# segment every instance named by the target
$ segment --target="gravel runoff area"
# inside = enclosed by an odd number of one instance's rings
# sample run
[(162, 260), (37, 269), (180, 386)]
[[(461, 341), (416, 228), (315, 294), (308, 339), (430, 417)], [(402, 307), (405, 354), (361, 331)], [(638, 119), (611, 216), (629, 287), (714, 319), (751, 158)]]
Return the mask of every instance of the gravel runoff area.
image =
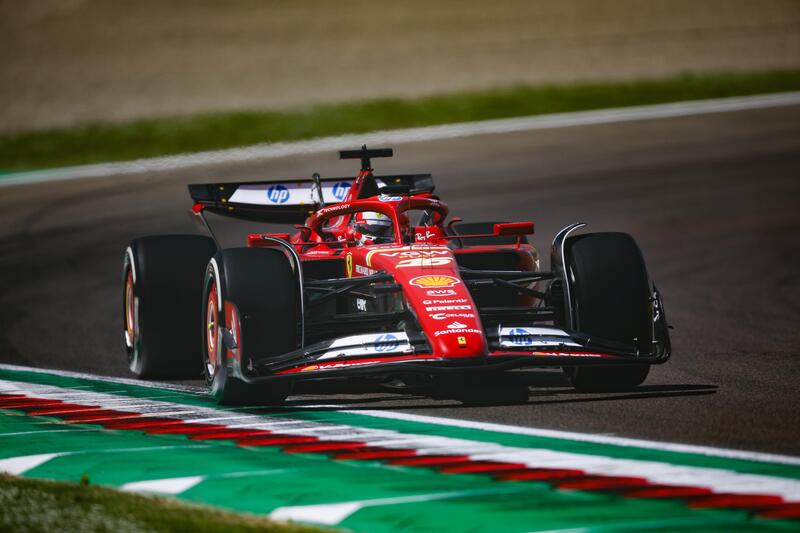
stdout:
[(478, 89), (514, 84), (658, 77), (689, 71), (753, 70), (800, 67), (800, 2), (793, 0), (566, 0), (557, 2), (514, 0), (500, 2), (478, 1), (303, 1), (119, 0), (106, 2), (82, 0), (39, 0), (35, 2), (0, 1), (0, 132), (56, 127), (96, 121), (123, 121), (135, 118), (225, 110), (301, 106), (315, 103), (390, 96), (411, 97), (450, 91)]

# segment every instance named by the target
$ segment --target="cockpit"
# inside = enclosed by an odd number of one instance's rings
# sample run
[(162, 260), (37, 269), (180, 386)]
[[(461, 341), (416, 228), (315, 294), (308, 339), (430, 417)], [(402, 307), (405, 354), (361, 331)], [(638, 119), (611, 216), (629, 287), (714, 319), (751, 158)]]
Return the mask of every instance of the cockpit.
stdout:
[(393, 220), (390, 217), (383, 213), (372, 211), (360, 211), (353, 214), (349, 222), (350, 234), (356, 242), (362, 245), (377, 244), (387, 244), (396, 242)]

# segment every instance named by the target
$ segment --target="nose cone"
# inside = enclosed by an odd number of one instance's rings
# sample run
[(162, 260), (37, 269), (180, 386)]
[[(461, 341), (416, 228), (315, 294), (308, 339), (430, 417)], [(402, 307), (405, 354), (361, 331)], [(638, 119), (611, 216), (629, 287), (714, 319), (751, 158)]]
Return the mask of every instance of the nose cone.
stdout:
[(438, 356), (456, 358), (484, 356), (488, 354), (488, 346), (475, 304), (465, 284), (459, 275), (455, 258), (447, 247), (419, 246), (374, 254), (370, 262), (374, 267), (393, 273), (395, 278), (402, 286), (408, 303), (415, 314), (431, 345), (432, 353)]
[[(478, 314), (471, 296), (457, 276), (450, 275), (426, 276), (411, 278), (409, 288), (406, 293), (410, 305), (415, 311), (419, 321), (431, 345), (434, 354), (446, 357), (473, 357), (487, 355), (488, 346)], [(416, 282), (428, 283), (433, 278), (435, 283), (449, 283), (456, 279), (460, 282), (447, 287), (426, 285), (420, 287), (413, 284)]]

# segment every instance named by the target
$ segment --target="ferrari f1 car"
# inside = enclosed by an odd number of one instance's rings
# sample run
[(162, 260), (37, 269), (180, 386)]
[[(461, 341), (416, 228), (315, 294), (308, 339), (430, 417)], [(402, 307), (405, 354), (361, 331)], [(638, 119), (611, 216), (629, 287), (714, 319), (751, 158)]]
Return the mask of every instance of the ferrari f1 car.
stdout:
[[(573, 386), (580, 390), (623, 390), (642, 384), (651, 366), (668, 360), (670, 343), (661, 295), (649, 278), (642, 254), (631, 236), (623, 233), (575, 233), (586, 224), (576, 223), (562, 229), (552, 241), (549, 271), (540, 270), (540, 255), (525, 237), (535, 231), (533, 222), (465, 222), (450, 216), (447, 205), (436, 196), (431, 175), (374, 175), (372, 158), (393, 156), (391, 148), (340, 151), (341, 159), (361, 159), (361, 171), (353, 178), (320, 178), (189, 185), (194, 214), (210, 235), (163, 235), (135, 239), (125, 251), (123, 282), (124, 335), (130, 369), (141, 378), (195, 379), (203, 375), (217, 401), (228, 404), (275, 404), (283, 401), (298, 381), (355, 377), (391, 382), (447, 377), (452, 380), (484, 377), (530, 366), (560, 366)], [(296, 224), (294, 233), (249, 233), (245, 247), (220, 248), (209, 221), (208, 213), (260, 222)]]

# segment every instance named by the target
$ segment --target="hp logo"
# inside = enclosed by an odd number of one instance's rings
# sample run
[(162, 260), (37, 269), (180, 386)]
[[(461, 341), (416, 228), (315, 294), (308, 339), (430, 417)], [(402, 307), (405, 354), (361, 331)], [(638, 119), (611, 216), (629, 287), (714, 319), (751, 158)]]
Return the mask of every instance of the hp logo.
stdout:
[(399, 341), (397, 337), (391, 334), (383, 334), (376, 338), (375, 342), (375, 350), (378, 352), (389, 352), (395, 350), (399, 345)]
[(344, 199), (346, 195), (350, 188), (350, 183), (342, 181), (343, 182), (337, 182), (333, 185), (332, 192), (334, 198), (338, 201), (340, 201)]
[(517, 346), (528, 346), (532, 345), (534, 341), (533, 337), (529, 331), (523, 328), (514, 328), (509, 332), (510, 342)]
[(280, 204), (286, 203), (289, 200), (290, 192), (286, 186), (280, 185), (271, 185), (267, 190), (267, 197), (270, 202)]

